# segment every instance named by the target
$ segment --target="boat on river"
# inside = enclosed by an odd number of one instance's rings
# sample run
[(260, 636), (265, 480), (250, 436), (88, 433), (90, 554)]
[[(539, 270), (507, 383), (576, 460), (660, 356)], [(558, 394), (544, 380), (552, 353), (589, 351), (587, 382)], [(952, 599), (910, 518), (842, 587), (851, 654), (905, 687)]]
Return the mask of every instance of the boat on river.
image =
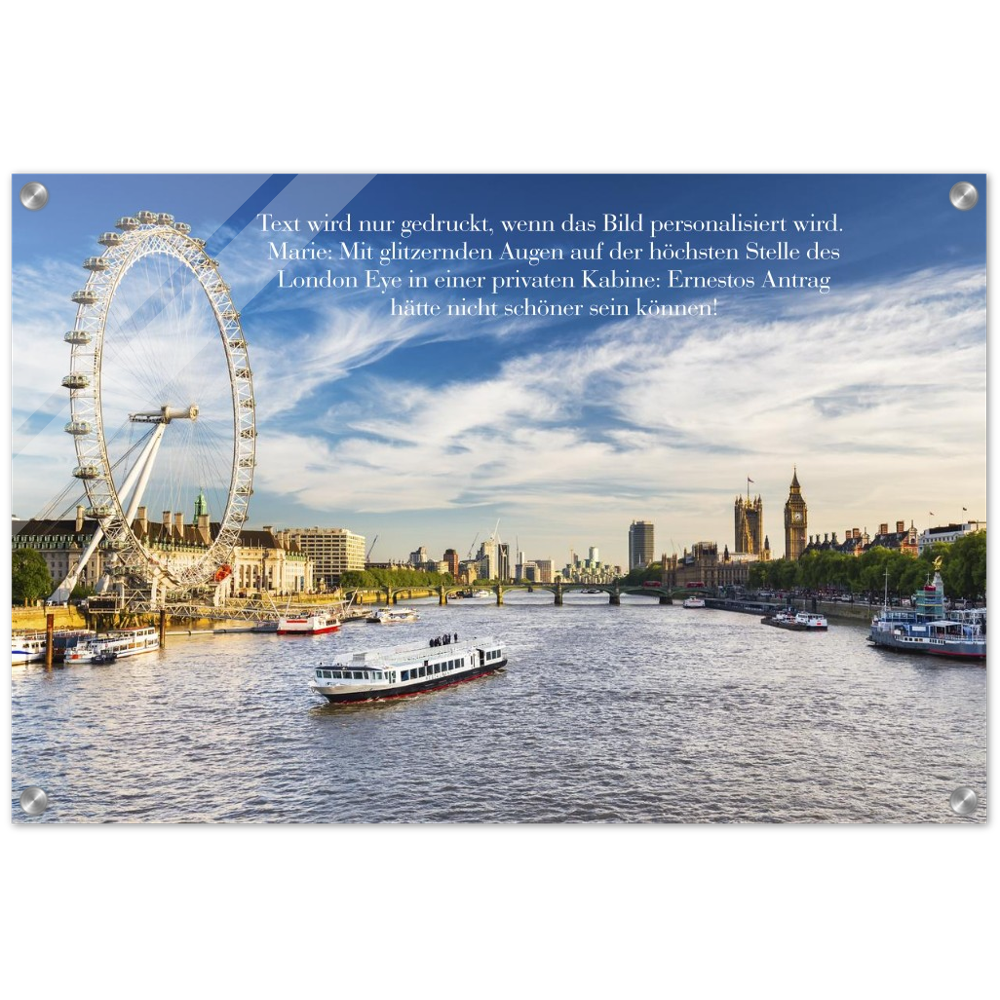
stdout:
[[(14, 664), (20, 664), (44, 661), (46, 652), (47, 638), (45, 631), (12, 633), (12, 658)], [(93, 630), (79, 629), (61, 629), (53, 631), (53, 662), (60, 662), (66, 658), (66, 651), (81, 642), (88, 641), (96, 637), (97, 633)]]
[(69, 650), (82, 643), (88, 642), (96, 638), (98, 634), (94, 629), (62, 629), (55, 632), (53, 638), (53, 660), (57, 662), (65, 662)]
[(340, 629), (340, 620), (334, 612), (327, 610), (321, 610), (308, 614), (286, 614), (279, 617), (276, 632), (280, 635), (314, 635), (335, 632)]
[(76, 644), (65, 651), (64, 662), (71, 664), (87, 662), (107, 663), (122, 658), (155, 651), (160, 648), (159, 633), (157, 627), (138, 627), (140, 628), (117, 629)]
[(944, 588), (939, 567), (936, 563), (933, 579), (913, 596), (912, 609), (892, 610), (886, 604), (881, 612), (873, 618), (868, 639), (873, 645), (902, 652), (948, 657), (958, 660), (986, 660), (985, 609), (946, 614)]
[(381, 608), (372, 613), (367, 619), (368, 623), (383, 624), (391, 624), (417, 621), (419, 617), (416, 611), (411, 608)]
[(706, 603), (704, 597), (694, 596), (689, 596), (682, 603), (682, 607), (691, 609), (696, 608), (706, 608)]
[(828, 631), (828, 622), (825, 616), (813, 612), (799, 611), (789, 608), (761, 618), (761, 623), (793, 631)]
[(475, 679), (502, 669), (507, 665), (504, 644), (494, 638), (474, 638), (458, 642), (456, 634), (427, 640), (423, 639), (396, 646), (350, 652), (314, 668), (314, 678), (309, 682), (311, 690), (332, 703), (366, 702), (404, 697), (437, 690)]
[(12, 664), (24, 664), (44, 660), (47, 646), (46, 632), (33, 632), (31, 633), (14, 633), (11, 638), (12, 650)]

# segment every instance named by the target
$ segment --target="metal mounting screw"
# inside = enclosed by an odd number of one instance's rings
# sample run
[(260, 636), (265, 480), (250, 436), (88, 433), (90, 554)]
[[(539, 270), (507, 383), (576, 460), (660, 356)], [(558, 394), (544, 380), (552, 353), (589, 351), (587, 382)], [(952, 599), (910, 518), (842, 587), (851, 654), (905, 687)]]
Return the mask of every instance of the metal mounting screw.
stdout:
[(20, 192), (20, 200), (23, 206), (28, 209), (34, 211), (42, 209), (47, 203), (49, 196), (47, 188), (39, 182), (28, 182), (22, 188)]
[(955, 184), (951, 189), (949, 195), (950, 200), (953, 206), (958, 209), (964, 211), (972, 209), (978, 203), (978, 193), (976, 188), (969, 182), (962, 181)]
[(949, 798), (949, 803), (953, 811), (957, 814), (965, 816), (970, 815), (976, 810), (978, 803), (978, 798), (974, 790), (967, 786), (962, 786), (955, 789)]
[(34, 816), (40, 815), (47, 809), (49, 804), (48, 797), (44, 790), (36, 786), (29, 786), (22, 791), (19, 802), (22, 808), (27, 814)]

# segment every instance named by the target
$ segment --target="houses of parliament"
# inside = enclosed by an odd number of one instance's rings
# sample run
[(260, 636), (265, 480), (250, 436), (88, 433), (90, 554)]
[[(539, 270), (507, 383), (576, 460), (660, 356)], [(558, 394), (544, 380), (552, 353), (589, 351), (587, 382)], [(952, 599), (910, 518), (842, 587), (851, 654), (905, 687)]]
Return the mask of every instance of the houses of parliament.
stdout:
[(808, 509), (795, 467), (783, 509), (784, 553), (773, 553), (763, 527), (764, 507), (761, 495), (751, 496), (750, 485), (753, 481), (748, 478), (746, 495), (737, 495), (734, 504), (734, 542), (732, 550), (727, 543), (720, 552), (717, 542), (698, 541), (681, 555), (664, 556), (664, 582), (668, 585), (718, 587), (746, 584), (751, 564), (780, 557), (793, 562), (812, 552), (833, 551), (857, 556), (875, 547), (917, 555), (927, 546), (937, 541), (951, 540), (964, 534), (985, 529), (985, 521), (975, 521), (964, 524), (949, 524), (919, 533), (912, 521), (907, 529), (904, 520), (896, 520), (894, 532), (890, 522), (881, 522), (874, 536), (857, 527), (848, 528), (842, 542), (836, 532), (813, 536), (808, 534)]
[[(663, 556), (664, 583), (669, 586), (687, 586), (720, 587), (745, 584), (751, 564), (758, 561), (770, 561), (772, 557), (769, 539), (763, 529), (763, 501), (760, 495), (751, 498), (749, 487), (753, 481), (748, 479), (747, 496), (736, 496), (734, 507), (734, 545), (731, 552), (728, 543), (720, 554), (716, 542), (698, 542), (681, 555)], [(798, 470), (794, 470), (784, 511), (785, 559), (797, 560), (806, 549), (807, 508), (797, 477)]]
[[(752, 480), (748, 479), (747, 497), (737, 496), (734, 505), (735, 553), (749, 555), (765, 561), (772, 559), (769, 537), (763, 532), (763, 501), (759, 494), (751, 500), (749, 486)], [(807, 533), (808, 511), (797, 476), (797, 469), (793, 469), (788, 498), (784, 506), (784, 559), (797, 560), (805, 550)]]

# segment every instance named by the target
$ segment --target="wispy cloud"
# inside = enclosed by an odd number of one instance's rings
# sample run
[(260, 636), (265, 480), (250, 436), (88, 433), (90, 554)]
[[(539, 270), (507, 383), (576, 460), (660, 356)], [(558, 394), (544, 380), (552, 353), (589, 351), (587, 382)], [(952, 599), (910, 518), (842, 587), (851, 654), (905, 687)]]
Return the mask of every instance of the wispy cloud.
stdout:
[[(786, 490), (793, 464), (813, 490), (815, 514), (833, 525), (859, 517), (891, 519), (919, 512), (947, 474), (949, 495), (982, 493), (985, 422), (985, 277), (981, 274), (926, 272), (888, 284), (839, 294), (835, 308), (825, 299), (795, 299), (775, 321), (765, 301), (748, 302), (739, 319), (615, 323), (581, 338), (578, 344), (513, 357), (487, 376), (432, 387), (404, 380), (370, 379), (348, 408), (328, 399), (332, 434), (289, 430), (261, 439), (260, 485), (264, 491), (287, 492), (307, 508), (355, 513), (447, 509), (502, 500), (509, 517), (529, 522), (554, 510), (598, 523), (641, 507), (673, 521), (679, 538), (696, 535), (707, 518), (728, 525), (726, 494), (738, 491), (748, 470), (773, 493)], [(372, 358), (401, 333), (357, 333)], [(777, 543), (781, 519), (774, 503), (771, 526)], [(324, 399), (322, 377), (308, 387), (317, 399)]]

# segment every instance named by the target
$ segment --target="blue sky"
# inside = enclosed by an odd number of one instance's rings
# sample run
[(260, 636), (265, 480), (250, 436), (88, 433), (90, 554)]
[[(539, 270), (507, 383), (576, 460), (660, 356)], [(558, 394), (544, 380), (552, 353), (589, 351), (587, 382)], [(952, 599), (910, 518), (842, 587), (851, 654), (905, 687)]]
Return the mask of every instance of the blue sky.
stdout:
[[(62, 339), (76, 315), (69, 296), (87, 279), (80, 263), (103, 249), (94, 241), (120, 217), (144, 208), (170, 212), (206, 240), (241, 312), (254, 372), (259, 437), (252, 524), (345, 526), (378, 541), (372, 558), (403, 558), (421, 544), (438, 557), (447, 546), (465, 552), (500, 520), (500, 536), (533, 557), (563, 561), (595, 544), (606, 561), (624, 563), (629, 521), (653, 520), (658, 551), (678, 550), (701, 538), (732, 543), (732, 499), (751, 476), (765, 503), (765, 530), (779, 556), (783, 541), (781, 510), (795, 466), (809, 506), (809, 531), (824, 533), (911, 519), (919, 526), (986, 513), (986, 190), (983, 176), (303, 175), (32, 175), (49, 186), (52, 199), (41, 212), (14, 211), (13, 511), (21, 517), (41, 513), (68, 486), (75, 456), (63, 428), (70, 410), (60, 379), (69, 369), (69, 349)], [(841, 232), (816, 236), (840, 258), (819, 263), (572, 261), (530, 267), (524, 262), (406, 264), (393, 273), (500, 275), (547, 273), (578, 278), (583, 267), (662, 277), (667, 266), (693, 276), (730, 274), (757, 280), (753, 291), (656, 291), (646, 297), (677, 303), (717, 300), (717, 315), (663, 318), (477, 319), (390, 316), (385, 297), (366, 292), (279, 288), (277, 274), (360, 273), (366, 265), (268, 260), (269, 241), (336, 250), (342, 238), (383, 245), (392, 235), (264, 233), (258, 212), (289, 220), (331, 217), (366, 219), (488, 218), (493, 237), (419, 234), (402, 244), (503, 247), (500, 219), (553, 219), (557, 233), (510, 236), (520, 246), (625, 246), (647, 249), (652, 220), (743, 217), (829, 219), (835, 212)], [(748, 233), (659, 235), (651, 242), (744, 247), (747, 242), (809, 244), (798, 235)], [(759, 279), (767, 271), (830, 277), (830, 292), (766, 290)], [(519, 292), (497, 299), (500, 305), (530, 297), (595, 304), (611, 296), (578, 288), (571, 293)], [(958, 179), (973, 180), (981, 194), (977, 209), (959, 213), (947, 199)], [(644, 216), (642, 235), (601, 231), (604, 213)], [(575, 236), (557, 230), (568, 215), (597, 221), (599, 231)], [(636, 292), (613, 292), (618, 301), (635, 301)], [(15, 195), (27, 177), (13, 176)]]

